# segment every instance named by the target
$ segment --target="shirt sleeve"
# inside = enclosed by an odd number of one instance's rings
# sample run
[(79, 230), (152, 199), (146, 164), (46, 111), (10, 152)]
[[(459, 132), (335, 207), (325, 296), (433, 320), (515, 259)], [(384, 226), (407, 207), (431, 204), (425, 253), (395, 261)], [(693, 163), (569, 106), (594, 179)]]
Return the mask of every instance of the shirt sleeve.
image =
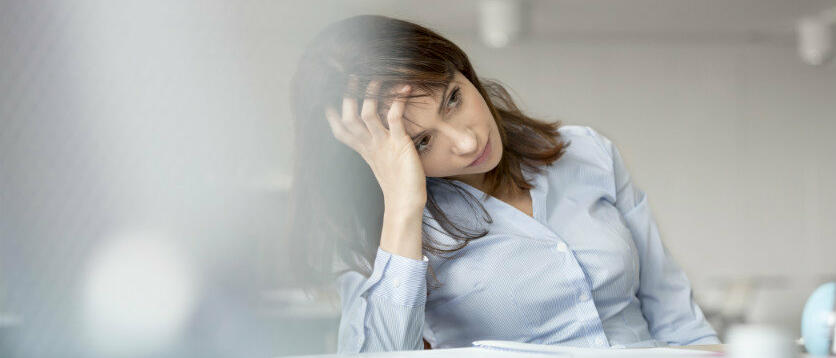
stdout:
[(715, 331), (706, 320), (701, 309), (694, 301), (690, 283), (684, 272), (674, 260), (662, 242), (657, 225), (649, 207), (646, 194), (633, 184), (618, 149), (607, 138), (588, 128), (592, 135), (597, 138), (612, 159), (616, 190), (616, 206), (625, 220), (637, 247), (640, 261), (640, 283), (638, 294), (643, 314), (647, 320), (650, 332), (655, 339), (664, 341), (671, 345), (716, 344), (721, 343)]
[(421, 261), (392, 254), (378, 248), (372, 272), (369, 277), (353, 271), (342, 274), (337, 282), (341, 298), (342, 310), (338, 336), (338, 353), (353, 353), (383, 351), (418, 350), (423, 349), (422, 333), (423, 329), (425, 305), (427, 293), (426, 280), (428, 261), (426, 257)]

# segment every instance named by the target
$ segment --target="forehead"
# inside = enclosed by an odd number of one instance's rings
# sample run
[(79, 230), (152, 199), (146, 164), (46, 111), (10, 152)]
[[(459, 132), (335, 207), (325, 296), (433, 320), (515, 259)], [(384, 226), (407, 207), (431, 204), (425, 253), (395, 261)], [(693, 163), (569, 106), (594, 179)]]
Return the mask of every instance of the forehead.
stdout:
[(412, 135), (432, 126), (434, 122), (440, 120), (438, 109), (441, 103), (443, 103), (442, 91), (436, 91), (430, 95), (420, 97), (412, 98), (408, 102), (403, 115), (405, 127), (408, 134)]
[[(444, 96), (449, 96), (449, 89), (459, 82), (455, 77), (445, 88), (436, 89), (431, 92), (412, 92), (419, 97), (410, 98), (404, 111), (404, 118), (405, 128), (410, 135), (417, 133), (431, 126), (436, 121), (442, 118), (439, 112), (439, 108), (444, 101)], [(388, 113), (388, 103), (386, 110)]]

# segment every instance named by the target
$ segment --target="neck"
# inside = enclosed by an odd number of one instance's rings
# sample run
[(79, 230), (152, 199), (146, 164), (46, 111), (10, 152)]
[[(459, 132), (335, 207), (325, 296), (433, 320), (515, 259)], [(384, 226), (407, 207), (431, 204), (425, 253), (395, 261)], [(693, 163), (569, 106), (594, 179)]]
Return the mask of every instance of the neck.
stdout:
[(485, 178), (485, 173), (480, 173), (478, 174), (472, 174), (457, 176), (448, 177), (448, 179), (458, 180), (484, 192), (487, 192), (485, 186), (484, 182)]
[[(485, 176), (484, 172), (479, 174), (475, 174), (449, 177), (447, 179), (459, 180), (483, 192), (488, 193), (489, 189), (485, 181)], [(512, 184), (510, 187), (500, 188), (498, 192), (493, 195), (498, 198), (513, 198), (519, 195), (527, 194), (528, 190), (523, 190)]]

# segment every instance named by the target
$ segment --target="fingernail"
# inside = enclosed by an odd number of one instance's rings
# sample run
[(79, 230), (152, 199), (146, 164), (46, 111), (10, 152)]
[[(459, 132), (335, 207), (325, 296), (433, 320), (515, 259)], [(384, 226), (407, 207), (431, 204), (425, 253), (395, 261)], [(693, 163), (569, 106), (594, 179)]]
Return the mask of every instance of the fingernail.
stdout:
[(400, 91), (400, 93), (405, 93), (409, 91), (410, 89), (410, 85), (405, 85), (405, 87), (404, 85)]

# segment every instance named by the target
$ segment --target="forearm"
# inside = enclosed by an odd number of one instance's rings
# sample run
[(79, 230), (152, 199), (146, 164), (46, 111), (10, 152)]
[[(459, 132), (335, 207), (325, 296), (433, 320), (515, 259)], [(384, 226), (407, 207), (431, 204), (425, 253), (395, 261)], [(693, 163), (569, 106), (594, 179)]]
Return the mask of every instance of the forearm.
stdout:
[(373, 271), (368, 278), (356, 272), (350, 272), (342, 275), (339, 281), (339, 289), (342, 300), (342, 313), (339, 338), (339, 353), (354, 353), (374, 351), (416, 350), (422, 347), (421, 341), (424, 321), (424, 307), (426, 300), (426, 273), (428, 264), (426, 260), (418, 261), (391, 254), (379, 248)]
[(408, 206), (398, 206), (387, 204), (385, 206), (381, 236), (380, 247), (384, 250), (390, 253), (412, 259), (419, 260), (423, 259), (422, 242), (422, 222), (423, 208), (414, 205)]

